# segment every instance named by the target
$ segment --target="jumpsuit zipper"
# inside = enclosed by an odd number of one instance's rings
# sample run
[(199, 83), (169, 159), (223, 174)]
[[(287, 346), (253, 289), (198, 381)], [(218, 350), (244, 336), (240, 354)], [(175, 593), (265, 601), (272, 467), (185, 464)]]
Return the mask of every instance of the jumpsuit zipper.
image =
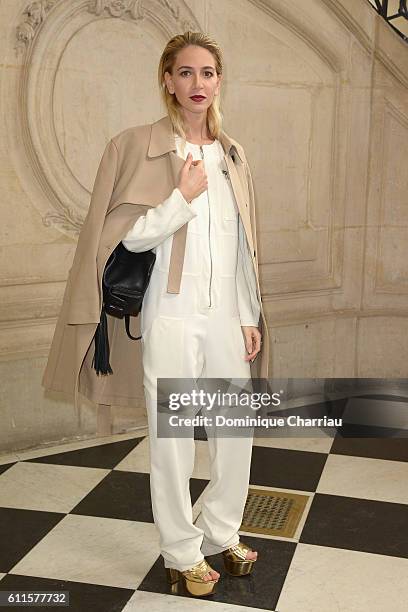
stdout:
[[(211, 307), (211, 292), (212, 272), (213, 267), (212, 264), (211, 248), (210, 235), (210, 226), (211, 222), (210, 207), (210, 202), (208, 193), (208, 189), (207, 191), (208, 207), (209, 218), (208, 231), (209, 244), (210, 264), (210, 272), (209, 293), (209, 307)], [(204, 161), (204, 153), (203, 148), (200, 144), (200, 151), (201, 157)]]

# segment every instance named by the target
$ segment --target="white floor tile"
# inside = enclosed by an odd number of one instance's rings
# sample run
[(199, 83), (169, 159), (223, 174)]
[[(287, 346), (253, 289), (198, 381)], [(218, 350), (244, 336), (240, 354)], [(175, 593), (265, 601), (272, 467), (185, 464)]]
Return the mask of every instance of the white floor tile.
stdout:
[(280, 612), (321, 612), (383, 612), (388, 609), (397, 612), (406, 612), (408, 597), (408, 559), (399, 558), (339, 549), (302, 544), (298, 544), (276, 608)]
[(159, 555), (159, 536), (154, 524), (76, 515), (68, 515), (18, 563), (13, 568), (12, 573), (119, 587), (136, 589), (150, 570)]
[(309, 437), (311, 438), (303, 437), (278, 437), (258, 438), (254, 438), (254, 446), (261, 446), (302, 451), (318, 452), (323, 453), (328, 453), (333, 443), (333, 437), (323, 436), (325, 437)]
[(208, 442), (203, 440), (196, 440), (195, 443), (196, 447), (195, 454), (195, 463), (194, 470), (192, 476), (194, 478), (210, 480), (210, 466), (209, 459)]
[(138, 591), (131, 598), (123, 610), (123, 612), (190, 612), (204, 610), (218, 612), (262, 612), (263, 609), (222, 603), (209, 601), (202, 598), (185, 598), (172, 595), (159, 594), (142, 591)]
[(396, 503), (408, 504), (408, 463), (396, 461), (341, 455), (329, 455), (317, 488), (317, 492), (338, 495)]
[(147, 436), (143, 441), (138, 444), (126, 457), (115, 466), (115, 470), (121, 470), (133, 472), (150, 473), (150, 452), (149, 439)]
[(72, 510), (110, 471), (105, 469), (25, 462), (19, 462), (12, 466), (0, 476), (0, 507), (16, 508), (66, 513)]

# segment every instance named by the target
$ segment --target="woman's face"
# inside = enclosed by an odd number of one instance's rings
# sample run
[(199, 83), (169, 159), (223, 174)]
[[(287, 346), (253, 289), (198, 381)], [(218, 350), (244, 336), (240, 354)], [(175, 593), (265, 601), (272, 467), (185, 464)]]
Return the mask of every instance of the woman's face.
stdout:
[[(206, 115), (207, 110), (211, 104), (215, 95), (219, 93), (221, 77), (217, 75), (215, 67), (215, 60), (212, 54), (208, 50), (196, 45), (189, 45), (181, 50), (177, 55), (173, 66), (172, 75), (167, 72), (164, 75), (167, 87), (170, 93), (174, 93), (180, 105), (186, 113), (202, 114)], [(201, 96), (201, 100), (194, 100), (192, 96)]]

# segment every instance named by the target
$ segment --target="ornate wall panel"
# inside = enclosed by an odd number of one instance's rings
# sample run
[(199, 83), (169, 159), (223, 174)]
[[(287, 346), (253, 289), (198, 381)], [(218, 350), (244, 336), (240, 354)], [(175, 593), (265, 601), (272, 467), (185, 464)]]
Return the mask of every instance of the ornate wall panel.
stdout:
[(9, 110), (14, 109), (15, 122), (9, 124), (9, 140), (19, 140), (21, 147), (18, 154), (24, 153), (31, 171), (27, 178), (37, 180), (43, 195), (35, 202), (41, 209), (45, 225), (56, 225), (64, 232), (75, 235), (79, 232), (89, 203), (90, 193), (101, 151), (108, 138), (123, 127), (154, 119), (160, 110), (158, 101), (154, 103), (158, 59), (165, 41), (180, 30), (200, 28), (185, 3), (162, 0), (69, 0), (42, 0), (29, 3), (23, 11), (16, 32), (15, 52), (20, 56), (20, 69), (10, 81), (14, 95), (8, 96)]

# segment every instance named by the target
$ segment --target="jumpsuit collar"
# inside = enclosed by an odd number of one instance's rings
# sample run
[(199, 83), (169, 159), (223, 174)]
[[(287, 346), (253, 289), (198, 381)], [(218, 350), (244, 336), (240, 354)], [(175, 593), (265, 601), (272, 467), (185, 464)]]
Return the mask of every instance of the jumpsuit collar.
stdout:
[[(176, 143), (172, 125), (169, 115), (166, 115), (152, 124), (151, 129), (150, 141), (148, 151), (148, 157), (155, 157), (173, 151), (177, 151)], [(227, 135), (225, 131), (222, 129), (218, 139), (222, 145), (225, 155), (230, 155), (236, 152), (241, 162), (244, 163), (244, 154), (241, 145)]]

